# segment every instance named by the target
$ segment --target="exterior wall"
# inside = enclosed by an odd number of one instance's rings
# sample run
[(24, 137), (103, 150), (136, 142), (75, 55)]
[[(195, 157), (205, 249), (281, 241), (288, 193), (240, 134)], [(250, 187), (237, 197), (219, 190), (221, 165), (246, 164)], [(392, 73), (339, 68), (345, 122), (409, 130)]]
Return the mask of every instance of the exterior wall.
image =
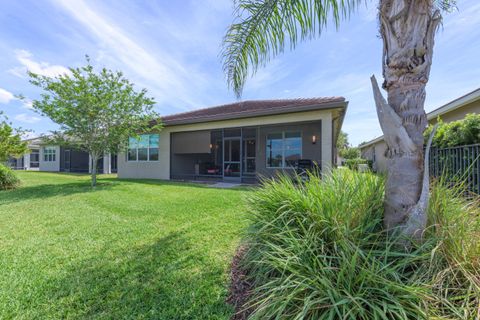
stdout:
[[(440, 116), (441, 119), (445, 122), (450, 122), (463, 119), (467, 114), (472, 113), (479, 114), (480, 112), (480, 100), (478, 100), (473, 102), (455, 110), (453, 110)], [(435, 124), (437, 122), (437, 118), (433, 118), (429, 120), (430, 125), (431, 124)]]
[(44, 161), (44, 150), (46, 146), (41, 146), (40, 149), (39, 170), (42, 171), (47, 171), (56, 172), (60, 171), (60, 146), (55, 146), (56, 152), (55, 161), (49, 162)]
[(23, 169), (28, 170), (30, 170), (30, 153), (28, 153), (23, 156)]
[(387, 148), (386, 143), (382, 140), (361, 150), (361, 154), (362, 158), (373, 161), (373, 170), (379, 172), (385, 172), (387, 167), (387, 159), (385, 155)]
[(320, 144), (321, 159), (321, 165), (324, 171), (328, 170), (332, 165), (333, 152), (332, 117), (332, 110), (321, 110), (268, 116), (257, 117), (253, 118), (227, 120), (183, 125), (169, 126), (165, 127), (159, 134), (159, 160), (152, 162), (131, 162), (126, 160), (126, 156), (123, 152), (118, 155), (118, 178), (131, 178), (170, 179), (170, 136), (172, 132), (192, 131), (254, 126), (278, 125), (299, 122), (322, 120), (321, 133), (321, 140), (319, 136), (317, 144)]
[(111, 158), (112, 158), (110, 153), (108, 153), (104, 155), (103, 160), (103, 172), (104, 174), (108, 174), (112, 173), (111, 166)]

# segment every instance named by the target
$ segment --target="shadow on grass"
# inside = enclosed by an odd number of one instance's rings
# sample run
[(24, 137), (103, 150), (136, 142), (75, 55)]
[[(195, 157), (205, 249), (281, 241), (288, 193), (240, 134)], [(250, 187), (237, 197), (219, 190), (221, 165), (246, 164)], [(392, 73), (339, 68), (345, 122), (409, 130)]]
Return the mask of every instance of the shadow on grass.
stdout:
[[(43, 296), (50, 301), (40, 301), (40, 308), (48, 305), (49, 312), (54, 311), (54, 317), (76, 319), (108, 318), (115, 319), (228, 319), (232, 311), (225, 301), (225, 271), (219, 263), (192, 248), (184, 233), (177, 232), (160, 239), (152, 245), (134, 248), (126, 252), (105, 252), (104, 256), (86, 261), (67, 270), (65, 276), (52, 280), (51, 292), (45, 292)], [(45, 310), (36, 310), (43, 314)]]
[(94, 191), (108, 190), (114, 187), (116, 184), (106, 181), (107, 182), (100, 181), (95, 189), (92, 189), (89, 181), (83, 182), (66, 183), (52, 184), (45, 184), (23, 187), (13, 190), (9, 190), (0, 192), (0, 205), (10, 204), (11, 203), (33, 199), (44, 199), (57, 196), (66, 196), (79, 193), (96, 192)]

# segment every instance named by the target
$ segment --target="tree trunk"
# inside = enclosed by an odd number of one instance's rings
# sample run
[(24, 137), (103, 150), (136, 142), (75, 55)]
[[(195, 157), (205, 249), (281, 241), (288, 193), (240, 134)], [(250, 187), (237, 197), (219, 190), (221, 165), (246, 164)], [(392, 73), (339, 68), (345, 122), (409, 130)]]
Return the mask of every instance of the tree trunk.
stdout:
[(97, 166), (98, 158), (96, 155), (92, 155), (91, 157), (92, 161), (91, 176), (91, 184), (92, 188), (95, 188), (96, 186), (97, 178), (96, 180), (97, 170)]
[[(384, 45), (383, 58), (383, 73), (384, 79), (383, 88), (388, 92), (388, 102), (384, 100), (374, 78), (372, 80), (377, 111), (387, 147), (387, 174), (384, 224), (388, 230), (399, 229), (408, 237), (420, 238), (426, 225), (426, 201), (421, 202), (424, 177), (424, 155), (423, 148), (424, 142), (423, 133), (427, 125), (426, 115), (424, 110), (425, 94), (425, 87), (428, 80), (431, 67), (435, 32), (441, 19), (439, 11), (435, 10), (432, 0), (381, 0), (379, 8), (380, 30)], [(414, 211), (420, 214), (419, 219), (413, 219)], [(428, 199), (428, 178), (426, 194), (423, 195), (424, 200)], [(413, 222), (416, 226), (412, 227)]]

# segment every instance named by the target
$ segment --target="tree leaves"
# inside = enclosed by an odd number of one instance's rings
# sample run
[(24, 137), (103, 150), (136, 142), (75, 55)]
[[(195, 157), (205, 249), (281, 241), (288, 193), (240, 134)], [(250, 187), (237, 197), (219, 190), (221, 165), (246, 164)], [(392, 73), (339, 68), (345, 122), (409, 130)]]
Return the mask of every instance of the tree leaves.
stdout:
[(236, 4), (237, 22), (231, 25), (224, 38), (224, 46), (222, 51), (224, 72), (226, 73), (228, 84), (232, 86), (236, 94), (240, 96), (248, 74), (249, 70), (255, 73), (258, 67), (264, 65), (273, 57), (283, 52), (287, 45), (293, 50), (297, 43), (308, 38), (313, 38), (321, 33), (331, 18), (337, 28), (341, 20), (348, 18), (349, 15), (363, 0), (240, 0)]
[[(21, 135), (24, 131), (18, 129), (14, 129), (11, 124), (7, 122), (7, 118), (5, 117), (0, 123), (0, 162), (4, 162), (8, 160), (9, 157), (18, 157), (28, 152), (28, 147), (27, 142), (22, 141)], [(0, 111), (0, 116), (3, 116), (1, 112)]]
[(42, 89), (41, 99), (33, 101), (33, 108), (41, 114), (48, 117), (54, 122), (60, 125), (61, 134), (55, 133), (53, 138), (88, 152), (95, 159), (101, 157), (106, 152), (116, 153), (124, 149), (129, 136), (136, 136), (139, 132), (150, 131), (157, 131), (161, 128), (161, 124), (151, 125), (152, 121), (158, 119), (159, 115), (153, 110), (154, 99), (147, 96), (147, 91), (143, 89), (139, 91), (135, 90), (134, 85), (118, 71), (112, 71), (105, 68), (96, 73), (87, 55), (87, 65), (77, 68), (70, 68), (71, 75), (63, 75), (52, 78), (29, 72), (30, 83)]

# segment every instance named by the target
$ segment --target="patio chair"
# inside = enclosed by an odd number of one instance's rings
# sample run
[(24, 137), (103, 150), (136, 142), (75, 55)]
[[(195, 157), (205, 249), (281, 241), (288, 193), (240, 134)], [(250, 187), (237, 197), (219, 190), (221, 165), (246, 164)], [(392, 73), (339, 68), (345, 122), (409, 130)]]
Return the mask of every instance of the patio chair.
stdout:
[(297, 175), (302, 182), (307, 181), (308, 181), (309, 177), (309, 173), (313, 171), (315, 167), (313, 161), (309, 159), (299, 159), (297, 162), (296, 168), (295, 170)]

